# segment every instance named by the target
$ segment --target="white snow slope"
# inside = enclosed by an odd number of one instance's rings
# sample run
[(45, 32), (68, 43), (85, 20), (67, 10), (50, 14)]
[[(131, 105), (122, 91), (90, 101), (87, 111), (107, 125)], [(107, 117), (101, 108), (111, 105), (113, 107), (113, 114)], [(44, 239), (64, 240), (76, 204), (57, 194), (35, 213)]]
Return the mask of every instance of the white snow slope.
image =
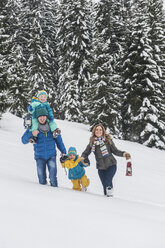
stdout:
[[(114, 139), (115, 144), (120, 150), (124, 150), (130, 152), (132, 156), (133, 170), (133, 177), (125, 177), (126, 163), (124, 158), (116, 157), (118, 162), (118, 169), (114, 181), (114, 198), (108, 198), (103, 196), (101, 184), (98, 177), (93, 153), (90, 156), (91, 166), (86, 169), (86, 173), (91, 182), (88, 192), (78, 192), (71, 190), (72, 186), (59, 162), (60, 151), (58, 151), (57, 162), (58, 160), (58, 172), (59, 188), (55, 188), (38, 184), (35, 161), (33, 158), (33, 147), (31, 144), (23, 145), (21, 142), (21, 137), (25, 130), (23, 128), (23, 120), (6, 112), (0, 122), (0, 213), (0, 248), (46, 248), (55, 247), (59, 248), (72, 247), (86, 248), (90, 247), (133, 248), (165, 248), (165, 155), (165, 151), (161, 151), (156, 149), (151, 149), (136, 143), (128, 142)], [(79, 154), (84, 150), (89, 140), (90, 133), (86, 125), (57, 120), (57, 124), (61, 128), (63, 139), (67, 149), (70, 146), (76, 146)]]

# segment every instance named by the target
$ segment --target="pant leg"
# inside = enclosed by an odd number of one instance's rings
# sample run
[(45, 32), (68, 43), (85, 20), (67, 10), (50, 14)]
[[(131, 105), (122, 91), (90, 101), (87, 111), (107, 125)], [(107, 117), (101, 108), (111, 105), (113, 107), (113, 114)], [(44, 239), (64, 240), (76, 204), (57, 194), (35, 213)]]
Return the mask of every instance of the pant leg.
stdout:
[(98, 170), (98, 173), (103, 186), (104, 193), (106, 196), (106, 187), (111, 186), (109, 187), (113, 188), (113, 178), (116, 172), (117, 168), (117, 166), (116, 165), (112, 165), (114, 166), (110, 166), (107, 170)]
[(32, 118), (32, 126), (30, 130), (32, 132), (36, 130), (38, 130), (38, 119), (36, 118)]
[(51, 122), (49, 122), (49, 124), (51, 132), (53, 132), (56, 128), (57, 130), (57, 125), (55, 121), (54, 120)]
[(90, 181), (85, 174), (84, 174), (80, 180), (80, 184), (84, 187), (88, 187), (90, 182)]
[(80, 180), (78, 179), (72, 179), (73, 187), (72, 189), (75, 190), (81, 191), (81, 189)]
[(98, 174), (101, 181), (103, 187), (104, 195), (106, 195), (106, 189), (105, 182), (105, 178), (106, 170), (102, 170), (98, 169)]
[(37, 168), (37, 172), (40, 185), (41, 184), (45, 184), (47, 183), (46, 176), (46, 160), (42, 159), (37, 159), (36, 162)]
[(109, 187), (113, 188), (113, 178), (117, 170), (117, 166), (115, 165), (113, 165), (109, 167), (106, 171), (105, 181), (105, 185), (106, 187), (111, 186)]
[(51, 157), (48, 161), (47, 159), (47, 164), (49, 173), (49, 177), (51, 186), (58, 187), (57, 176), (57, 171), (56, 160), (56, 156)]

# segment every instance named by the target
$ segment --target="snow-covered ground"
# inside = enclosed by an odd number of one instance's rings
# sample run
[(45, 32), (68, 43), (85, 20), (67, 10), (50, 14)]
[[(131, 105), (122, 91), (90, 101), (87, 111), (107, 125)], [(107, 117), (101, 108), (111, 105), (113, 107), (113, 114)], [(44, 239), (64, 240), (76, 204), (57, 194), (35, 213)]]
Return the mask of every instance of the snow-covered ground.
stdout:
[[(103, 196), (102, 189), (95, 167), (94, 154), (90, 155), (91, 166), (85, 170), (91, 182), (88, 192), (76, 192), (71, 189), (72, 185), (61, 166), (59, 162), (60, 151), (58, 154), (58, 172), (59, 188), (39, 185), (37, 179), (35, 163), (33, 156), (33, 148), (32, 144), (24, 145), (21, 142), (21, 137), (24, 132), (22, 119), (16, 117), (7, 113), (0, 122), (0, 218), (0, 248), (23, 248), (78, 247), (82, 248), (86, 247), (137, 248), (165, 248), (165, 151), (161, 151), (156, 149), (151, 149), (135, 143), (118, 140), (114, 140), (117, 147), (122, 150), (130, 152), (132, 156), (133, 170), (133, 177), (125, 177), (126, 163), (124, 158), (117, 157), (118, 165), (118, 169), (114, 181), (114, 198), (108, 198)], [(90, 133), (86, 125), (57, 120), (57, 124), (61, 129), (64, 142), (67, 148), (70, 146), (76, 146), (79, 154), (84, 150), (89, 140)]]

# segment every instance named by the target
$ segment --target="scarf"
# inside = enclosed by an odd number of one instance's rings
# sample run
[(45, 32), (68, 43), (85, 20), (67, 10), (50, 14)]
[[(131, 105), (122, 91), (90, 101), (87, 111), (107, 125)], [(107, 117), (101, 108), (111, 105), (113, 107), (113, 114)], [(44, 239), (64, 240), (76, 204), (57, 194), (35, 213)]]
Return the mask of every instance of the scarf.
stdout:
[(47, 122), (43, 125), (39, 123), (38, 126), (38, 130), (45, 134), (46, 133), (50, 130), (49, 124)]
[(95, 137), (95, 140), (92, 147), (91, 151), (94, 152), (95, 152), (95, 147), (96, 145), (100, 145), (100, 149), (102, 153), (103, 158), (104, 157), (109, 155), (107, 148), (105, 144), (105, 139), (102, 137), (98, 137), (100, 138)]

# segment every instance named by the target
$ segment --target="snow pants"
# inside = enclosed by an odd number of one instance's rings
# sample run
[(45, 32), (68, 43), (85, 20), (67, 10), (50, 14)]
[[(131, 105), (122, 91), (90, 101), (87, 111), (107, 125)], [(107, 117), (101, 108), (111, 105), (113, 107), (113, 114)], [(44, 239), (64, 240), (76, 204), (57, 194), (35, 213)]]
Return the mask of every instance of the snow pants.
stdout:
[(73, 184), (73, 188), (72, 189), (76, 190), (81, 191), (81, 186), (84, 187), (88, 187), (90, 182), (90, 181), (85, 174), (84, 174), (81, 179), (73, 179), (71, 180)]
[[(30, 130), (32, 133), (34, 130), (38, 130), (38, 119), (36, 118), (32, 118), (32, 126)], [(55, 121), (53, 120), (51, 123), (49, 120), (49, 124), (51, 132), (53, 132), (57, 127), (57, 125)]]
[(105, 170), (102, 170), (98, 169), (98, 174), (102, 183), (103, 187), (104, 195), (106, 195), (106, 189), (109, 185), (112, 189), (113, 187), (113, 183), (112, 181), (117, 169), (117, 166), (115, 165), (110, 166), (108, 169)]
[(51, 157), (51, 158), (47, 160), (43, 159), (36, 159), (37, 171), (39, 182), (41, 184), (47, 184), (46, 165), (48, 167), (50, 183), (51, 186), (58, 187), (57, 176), (57, 171), (56, 160), (56, 156), (55, 156)]

